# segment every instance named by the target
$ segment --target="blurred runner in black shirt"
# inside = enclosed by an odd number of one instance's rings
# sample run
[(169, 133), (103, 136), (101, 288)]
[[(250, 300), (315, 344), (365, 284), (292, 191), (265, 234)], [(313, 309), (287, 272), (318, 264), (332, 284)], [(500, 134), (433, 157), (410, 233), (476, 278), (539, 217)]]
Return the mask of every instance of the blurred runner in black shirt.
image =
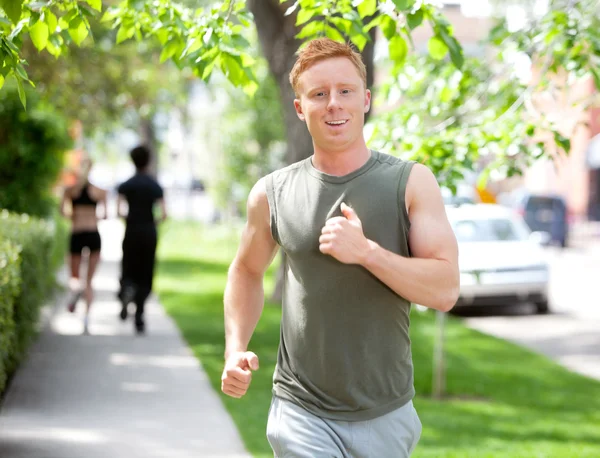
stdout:
[[(118, 187), (118, 200), (117, 204), (118, 214), (126, 219), (126, 227), (123, 245), (121, 284), (119, 295), (122, 304), (121, 319), (126, 320), (128, 313), (128, 306), (131, 301), (136, 304), (135, 327), (137, 332), (142, 334), (145, 330), (144, 313), (144, 305), (152, 289), (157, 241), (156, 221), (154, 215), (154, 207), (157, 203), (162, 213), (158, 222), (166, 220), (166, 209), (163, 197), (163, 189), (152, 176), (147, 173), (151, 157), (149, 149), (144, 146), (137, 146), (129, 153), (136, 168), (136, 174)], [(128, 210), (124, 211), (126, 201)]]

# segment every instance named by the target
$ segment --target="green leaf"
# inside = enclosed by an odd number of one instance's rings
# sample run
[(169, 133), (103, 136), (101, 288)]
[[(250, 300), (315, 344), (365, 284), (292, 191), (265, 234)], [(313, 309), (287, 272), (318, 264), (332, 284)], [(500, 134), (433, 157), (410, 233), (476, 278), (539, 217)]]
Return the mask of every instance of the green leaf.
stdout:
[(390, 40), (396, 34), (397, 30), (397, 25), (396, 21), (389, 16), (385, 14), (382, 18), (380, 26), (383, 32), (386, 39)]
[(212, 27), (208, 27), (206, 31), (202, 38), (204, 43), (207, 44), (208, 44), (213, 34), (213, 30), (214, 31)]
[(28, 76), (22, 64), (18, 63), (15, 67), (14, 70), (16, 71), (16, 75), (21, 78), (21, 79), (28, 80)]
[(59, 34), (50, 35), (46, 48), (47, 51), (56, 58), (58, 58), (62, 52), (63, 39)]
[(53, 44), (52, 41), (48, 41), (46, 48), (46, 49), (50, 54), (56, 58), (61, 54), (61, 48)]
[(350, 37), (350, 39), (356, 46), (360, 52), (362, 52), (368, 41), (366, 37), (364, 35), (360, 34), (355, 34)]
[(316, 9), (307, 9), (301, 8), (297, 14), (296, 25), (297, 26), (301, 25), (311, 20), (316, 13)]
[(3, 87), (4, 83), (4, 76), (0, 74), (0, 90)]
[(408, 51), (408, 46), (404, 38), (399, 35), (395, 35), (389, 42), (389, 53), (390, 57), (397, 65), (401, 65), (405, 62)]
[(181, 57), (183, 57), (189, 54), (191, 54), (198, 50), (202, 48), (203, 44), (203, 42), (202, 37), (198, 36), (189, 40), (187, 45), (183, 52)]
[(346, 35), (350, 35), (351, 29), (353, 24), (352, 21), (350, 21), (341, 17), (331, 17), (330, 19), (329, 17), (329, 22), (335, 25), (336, 28), (344, 34)]
[(377, 26), (381, 24), (384, 17), (384, 15), (378, 15), (373, 19), (366, 25), (363, 27), (364, 32), (369, 32), (372, 28)]
[(428, 44), (428, 49), (429, 53), (433, 59), (440, 60), (444, 58), (448, 52), (448, 48), (442, 40), (436, 36), (434, 36), (429, 39)]
[(5, 47), (7, 47), (13, 52), (16, 54), (19, 54), (19, 48), (17, 48), (15, 44), (10, 40), (6, 40), (6, 38), (3, 43), (4, 43)]
[(211, 48), (203, 54), (195, 61), (196, 65), (194, 69), (196, 74), (204, 81), (208, 81), (214, 67), (217, 62), (219, 54), (219, 48), (216, 46)]
[(440, 27), (437, 31), (439, 32), (439, 36), (450, 51), (450, 56), (452, 61), (456, 68), (461, 69), (464, 63), (464, 59), (463, 52), (462, 48), (454, 36), (450, 35), (447, 27)]
[(422, 9), (418, 9), (414, 14), (409, 14), (407, 17), (407, 23), (410, 29), (413, 30), (419, 26), (420, 26), (423, 21), (424, 15)]
[(302, 39), (310, 37), (311, 37), (318, 34), (322, 29), (322, 23), (316, 21), (312, 22), (311, 22), (304, 26), (300, 32), (295, 38)]
[(400, 11), (405, 11), (412, 7), (414, 5), (415, 1), (416, 0), (393, 0), (393, 2)]
[(68, 31), (72, 39), (77, 45), (77, 46), (81, 46), (82, 43), (88, 35), (89, 32), (85, 22), (80, 20), (76, 28), (70, 27)]
[(46, 10), (45, 15), (45, 21), (48, 27), (48, 31), (50, 35), (51, 34), (55, 33), (56, 29), (57, 29), (58, 21), (57, 17), (51, 12)]
[(600, 73), (598, 69), (598, 68), (592, 65), (590, 68), (595, 84), (596, 90), (599, 91), (600, 91)]
[(250, 97), (254, 97), (255, 94), (258, 89), (258, 84), (254, 81), (248, 81), (250, 82), (244, 84), (243, 86), (243, 90), (245, 94), (246, 94)]
[(14, 75), (17, 83), (18, 94), (21, 102), (24, 108), (26, 109), (26, 96), (25, 91), (23, 85), (22, 79), (20, 78), (16, 75)]
[(0, 5), (4, 10), (9, 19), (15, 24), (19, 22), (22, 12), (22, 6), (23, 0), (0, 0)]
[(364, 19), (365, 17), (372, 16), (377, 10), (377, 0), (363, 0), (357, 7), (360, 17)]
[(119, 17), (120, 13), (119, 9), (112, 8), (114, 9), (110, 9), (106, 10), (101, 19), (100, 22), (104, 23), (105, 22), (110, 22), (114, 20)]
[(68, 25), (68, 28), (75, 28), (79, 26), (83, 19), (78, 10), (72, 9), (64, 18)]
[(566, 154), (569, 154), (571, 149), (571, 142), (569, 138), (562, 136), (559, 132), (555, 131), (554, 132), (554, 138), (557, 145), (558, 146), (562, 149), (563, 149)]
[(8, 41), (13, 41), (20, 34), (22, 30), (25, 25), (26, 21), (20, 21), (13, 29), (8, 37)]
[[(243, 68), (247, 70), (248, 69), (252, 68), (255, 64), (256, 61), (251, 55), (247, 54), (242, 54), (241, 57), (241, 61)], [(254, 79), (256, 77), (252, 76), (253, 80)]]
[(232, 84), (237, 87), (242, 85), (248, 80), (238, 60), (240, 58), (237, 56), (233, 56), (226, 53), (221, 53), (221, 68), (223, 72)]
[(169, 32), (166, 28), (162, 28), (156, 31), (156, 35), (159, 40), (160, 44), (164, 46), (167, 42), (169, 38)]
[(251, 45), (247, 39), (241, 35), (232, 35), (231, 38), (231, 42), (234, 47), (239, 50), (243, 50), (252, 48), (251, 47)]
[(178, 50), (179, 49), (181, 44), (179, 40), (177, 39), (172, 39), (172, 40), (168, 42), (166, 46), (163, 49), (160, 55), (160, 62), (162, 63), (173, 56)]
[(326, 36), (331, 39), (335, 41), (341, 42), (345, 42), (344, 36), (335, 28), (327, 24), (326, 29)]
[(130, 38), (134, 35), (135, 31), (135, 27), (131, 25), (127, 25), (123, 24), (119, 29), (116, 39), (116, 43), (119, 44), (124, 41)]
[(204, 80), (208, 80), (212, 72), (212, 71), (218, 60), (219, 59), (213, 59), (213, 60), (207, 63), (203, 71), (200, 76)]
[(441, 92), (440, 93), (440, 99), (441, 101), (446, 103), (450, 101), (452, 97), (452, 91), (448, 86), (444, 86)]
[(42, 51), (46, 47), (48, 40), (49, 33), (48, 26), (45, 22), (38, 20), (33, 26), (29, 28), (29, 33), (32, 41), (34, 45), (38, 51)]
[(84, 0), (94, 9), (100, 12), (102, 9), (102, 0)]
[(217, 57), (220, 51), (218, 47), (214, 47), (212, 48), (211, 48), (199, 57), (196, 61), (196, 63), (203, 62), (207, 62), (214, 61)]

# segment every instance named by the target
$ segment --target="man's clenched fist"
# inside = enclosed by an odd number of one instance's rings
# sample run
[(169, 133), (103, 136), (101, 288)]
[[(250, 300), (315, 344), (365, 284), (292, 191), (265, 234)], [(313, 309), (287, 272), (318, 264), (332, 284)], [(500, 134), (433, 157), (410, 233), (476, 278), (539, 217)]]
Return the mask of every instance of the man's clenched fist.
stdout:
[(364, 235), (361, 221), (354, 210), (344, 203), (341, 203), (341, 211), (344, 216), (334, 217), (326, 221), (319, 239), (319, 250), (324, 254), (330, 255), (339, 261), (346, 264), (361, 264), (369, 253), (372, 243)]
[(259, 361), (257, 355), (252, 352), (234, 352), (227, 358), (222, 376), (222, 384), (221, 388), (224, 394), (236, 398), (240, 398), (246, 394), (252, 378), (252, 371), (258, 370), (259, 366)]

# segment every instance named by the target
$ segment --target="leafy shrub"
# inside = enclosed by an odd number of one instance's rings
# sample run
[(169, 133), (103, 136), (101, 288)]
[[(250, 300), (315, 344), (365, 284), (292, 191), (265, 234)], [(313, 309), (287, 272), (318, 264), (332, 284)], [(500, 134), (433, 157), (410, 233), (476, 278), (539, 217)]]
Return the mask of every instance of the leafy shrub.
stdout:
[(15, 339), (15, 324), (13, 318), (13, 312), (15, 305), (15, 301), (19, 295), (21, 278), (19, 250), (17, 246), (11, 241), (0, 236), (0, 393), (2, 393), (6, 383), (8, 375), (8, 365), (11, 358), (13, 348), (12, 346)]
[(14, 303), (13, 316), (15, 331), (10, 339), (9, 346), (10, 350), (6, 370), (11, 373), (25, 354), (28, 347), (36, 333), (40, 309), (49, 294), (54, 283), (55, 272), (51, 269), (55, 243), (56, 225), (49, 221), (25, 215), (14, 215), (3, 209), (0, 213), (0, 238), (10, 240), (17, 248), (21, 263), (21, 288)]
[(26, 111), (22, 106), (16, 90), (7, 86), (0, 91), (0, 207), (18, 213), (26, 213), (36, 216), (49, 216), (54, 205), (51, 188), (56, 183), (63, 165), (65, 152), (72, 144), (65, 119), (50, 106), (40, 100), (34, 92), (27, 92), (28, 107)]

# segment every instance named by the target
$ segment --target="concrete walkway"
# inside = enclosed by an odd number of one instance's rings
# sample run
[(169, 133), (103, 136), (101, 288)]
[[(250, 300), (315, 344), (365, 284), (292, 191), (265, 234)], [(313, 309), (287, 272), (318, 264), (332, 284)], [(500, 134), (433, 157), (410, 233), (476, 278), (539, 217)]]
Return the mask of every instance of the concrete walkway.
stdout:
[(119, 223), (108, 221), (101, 228), (103, 239), (103, 259), (94, 284), (97, 292), (90, 322), (90, 336), (81, 335), (84, 304), (81, 300), (74, 316), (65, 311), (66, 295), (60, 298), (53, 313), (26, 361), (14, 378), (0, 410), (0, 456), (10, 458), (127, 458), (248, 457), (235, 427), (197, 360), (185, 344), (173, 322), (154, 298), (147, 306), (147, 336), (135, 336), (131, 319), (124, 323), (118, 319), (119, 305), (115, 298), (118, 283)]
[(481, 310), (478, 316), (472, 316), (465, 319), (467, 325), (477, 330), (518, 344), (545, 355), (572, 371), (600, 380), (600, 311), (598, 295), (598, 281), (600, 277), (600, 240), (596, 239), (565, 250), (553, 250), (549, 252), (551, 313), (547, 315), (536, 315), (532, 309), (521, 306), (508, 306), (504, 308)]

